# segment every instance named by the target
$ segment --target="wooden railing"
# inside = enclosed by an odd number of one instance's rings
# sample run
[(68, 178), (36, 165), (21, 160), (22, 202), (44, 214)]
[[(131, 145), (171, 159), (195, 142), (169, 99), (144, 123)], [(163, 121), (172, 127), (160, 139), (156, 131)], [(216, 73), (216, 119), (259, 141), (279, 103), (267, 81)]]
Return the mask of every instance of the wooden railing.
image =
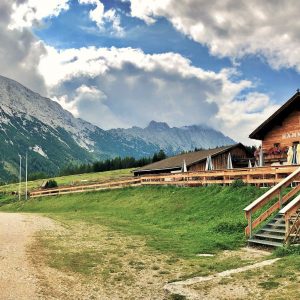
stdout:
[(136, 186), (141, 184), (141, 182), (140, 178), (133, 178), (129, 179), (120, 181), (113, 181), (94, 184), (87, 185), (83, 185), (55, 188), (51, 189), (39, 190), (30, 192), (30, 197), (32, 198), (46, 196), (50, 196), (68, 194), (73, 193), (86, 192), (107, 189), (113, 189), (132, 186)]
[(279, 213), (283, 214), (284, 216), (286, 226), (285, 239), (285, 243), (289, 244), (294, 242), (298, 239), (299, 241), (300, 237), (300, 195), (299, 195), (294, 199), (282, 209), (281, 209)]
[(221, 170), (205, 171), (170, 174), (166, 174), (136, 177), (128, 178), (124, 180), (101, 182), (90, 184), (72, 186), (62, 187), (51, 189), (33, 191), (29, 192), (31, 197), (36, 197), (67, 194), (106, 189), (111, 189), (129, 186), (144, 185), (165, 185), (188, 186), (203, 186), (211, 184), (217, 184), (228, 185), (238, 179), (243, 180), (245, 183), (260, 186), (266, 185), (271, 186), (276, 184), (293, 172), (298, 166), (279, 166), (277, 167), (268, 167), (246, 168), (227, 170)]
[[(300, 166), (296, 170), (277, 184), (256, 200), (244, 209), (246, 217), (248, 221), (248, 225), (245, 230), (246, 235), (252, 237), (253, 229), (255, 228), (275, 212), (280, 209), (281, 209), (283, 204), (291, 199), (296, 193), (300, 191), (300, 185), (298, 185), (288, 193), (284, 196), (282, 196), (283, 189), (291, 184), (299, 178), (300, 174)], [(277, 201), (254, 220), (253, 219), (254, 213), (266, 205), (275, 198), (277, 198)]]
[(265, 185), (271, 186), (278, 183), (297, 169), (298, 166), (278, 166), (276, 167), (268, 167), (246, 168), (235, 169), (192, 172), (173, 174), (151, 175), (144, 175), (140, 177), (142, 185), (170, 185), (189, 186), (215, 184), (221, 184), (223, 185), (230, 184), (238, 179), (242, 180), (246, 183), (260, 186)]

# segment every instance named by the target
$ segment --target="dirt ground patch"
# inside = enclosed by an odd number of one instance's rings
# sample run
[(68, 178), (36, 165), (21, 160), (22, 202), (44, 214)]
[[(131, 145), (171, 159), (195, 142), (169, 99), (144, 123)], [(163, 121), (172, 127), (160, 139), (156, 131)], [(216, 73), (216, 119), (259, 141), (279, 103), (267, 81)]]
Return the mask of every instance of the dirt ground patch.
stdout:
[(31, 245), (32, 261), (38, 273), (38, 277), (42, 284), (41, 294), (54, 299), (167, 299), (168, 297), (162, 286), (171, 278), (175, 278), (190, 272), (192, 268), (183, 261), (173, 257), (160, 254), (150, 250), (142, 239), (124, 236), (117, 232), (113, 232), (104, 226), (68, 223), (67, 229), (61, 233), (54, 232), (50, 234), (38, 236), (36, 242)]
[[(270, 258), (270, 252), (247, 248), (243, 248), (236, 251), (224, 251), (211, 257), (179, 258), (174, 255), (161, 253), (148, 247), (144, 239), (140, 236), (129, 236), (101, 225), (93, 225), (76, 221), (55, 222), (50, 219), (35, 215), (19, 214), (0, 214), (0, 299), (71, 299), (163, 299), (177, 299), (163, 289), (166, 284), (199, 276), (210, 276), (227, 270), (249, 265), (266, 260)], [(187, 287), (186, 294), (192, 299), (300, 299), (299, 293), (300, 271), (292, 267), (294, 260), (288, 261), (283, 259), (271, 266), (265, 267), (259, 270), (249, 270), (245, 272), (222, 277), (215, 277), (209, 281), (194, 283)]]
[(36, 241), (31, 247), (32, 261), (38, 272), (38, 277), (42, 284), (41, 294), (55, 299), (172, 299), (170, 293), (165, 291), (164, 286), (169, 282), (191, 277), (195, 274), (215, 274), (215, 268), (227, 269), (231, 266), (248, 265), (265, 259), (271, 253), (263, 251), (252, 251), (247, 248), (236, 251), (225, 251), (213, 257), (196, 257), (192, 259), (183, 259), (170, 255), (160, 253), (147, 247), (144, 238), (128, 236), (101, 225), (94, 225), (72, 221), (68, 221), (65, 225), (65, 231), (55, 231), (46, 235), (42, 233), (37, 237)]
[(0, 299), (10, 300), (21, 299), (38, 299), (39, 282), (34, 269), (29, 261), (27, 251), (28, 247), (34, 240), (33, 236), (41, 229), (45, 234), (47, 230), (54, 230), (55, 226), (54, 222), (47, 218), (23, 214), (0, 213)]

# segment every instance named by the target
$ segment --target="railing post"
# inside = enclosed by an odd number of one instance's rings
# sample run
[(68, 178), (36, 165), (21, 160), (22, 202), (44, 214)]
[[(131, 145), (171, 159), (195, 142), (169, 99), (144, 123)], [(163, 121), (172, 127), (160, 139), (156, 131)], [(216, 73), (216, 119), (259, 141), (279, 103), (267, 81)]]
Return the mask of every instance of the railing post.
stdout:
[(289, 218), (288, 218), (285, 216), (284, 215), (286, 228), (285, 231), (285, 244), (289, 245), (289, 238), (290, 226), (290, 222)]
[(249, 237), (252, 238), (252, 211), (250, 211), (249, 218), (249, 225), (248, 223), (249, 227)]
[(279, 200), (280, 210), (282, 207), (282, 188), (280, 188), (279, 193)]

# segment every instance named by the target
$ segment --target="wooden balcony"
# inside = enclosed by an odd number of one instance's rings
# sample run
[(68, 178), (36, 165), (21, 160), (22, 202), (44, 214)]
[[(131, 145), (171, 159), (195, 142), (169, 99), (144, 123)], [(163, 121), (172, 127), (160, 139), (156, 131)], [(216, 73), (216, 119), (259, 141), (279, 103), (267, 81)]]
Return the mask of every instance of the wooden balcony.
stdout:
[(281, 153), (279, 154), (264, 154), (264, 159), (265, 163), (269, 164), (273, 163), (278, 162), (282, 163), (287, 161), (287, 154), (285, 153)]

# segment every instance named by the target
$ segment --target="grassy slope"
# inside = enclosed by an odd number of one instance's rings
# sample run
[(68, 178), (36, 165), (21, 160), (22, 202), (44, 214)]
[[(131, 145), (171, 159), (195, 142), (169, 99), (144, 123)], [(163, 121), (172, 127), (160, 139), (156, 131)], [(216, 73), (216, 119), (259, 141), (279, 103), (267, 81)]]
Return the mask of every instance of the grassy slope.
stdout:
[[(134, 169), (125, 169), (121, 170), (109, 171), (103, 172), (89, 173), (73, 175), (66, 176), (62, 176), (54, 178), (60, 186), (64, 185), (79, 184), (86, 184), (90, 182), (95, 182), (109, 180), (117, 179), (128, 176), (132, 176), (131, 171)], [(8, 185), (0, 186), (0, 193), (5, 192), (9, 193), (13, 191), (18, 191), (18, 183)], [(39, 179), (41, 180), (29, 181), (28, 184), (28, 189), (30, 190), (39, 188), (45, 179)], [(25, 185), (23, 182), (23, 191), (25, 187)]]
[[(88, 193), (30, 200), (26, 203), (18, 202), (1, 206), (4, 200), (11, 200), (0, 194), (0, 209), (6, 211), (18, 211), (42, 213), (60, 220), (66, 225), (68, 231), (42, 235), (34, 246), (35, 266), (45, 264), (73, 276), (75, 272), (83, 276), (73, 282), (93, 282), (94, 286), (107, 288), (108, 296), (113, 291), (120, 291), (121, 295), (140, 299), (139, 291), (143, 294), (152, 293), (151, 298), (157, 297), (162, 288), (164, 282), (211, 274), (253, 263), (265, 258), (244, 257), (245, 252), (239, 254), (240, 250), (230, 251), (231, 255), (219, 250), (226, 249), (236, 249), (245, 244), (244, 231), (245, 222), (242, 209), (265, 191), (250, 187), (235, 188), (212, 186), (204, 188), (146, 187)], [(258, 294), (265, 299), (299, 299), (300, 265), (299, 251), (284, 258), (270, 267), (246, 272), (215, 282), (192, 286), (197, 290), (215, 295), (216, 283), (222, 295), (222, 288), (233, 291), (231, 295), (239, 296), (241, 288), (245, 290), (249, 299), (257, 299)], [(195, 253), (219, 252), (215, 257), (196, 257)], [(51, 286), (52, 280), (45, 280), (45, 287)], [(144, 277), (146, 273), (149, 278), (149, 283)], [(56, 291), (55, 284), (51, 291)], [(281, 256), (287, 253), (276, 253)]]
[(24, 204), (24, 202), (11, 204), (3, 206), (0, 210), (34, 212), (43, 213), (62, 220), (75, 220), (104, 225), (130, 235), (141, 235), (145, 237), (148, 245), (160, 251), (166, 251), (184, 257), (193, 256), (197, 253), (215, 252), (225, 249), (234, 249), (245, 244), (244, 229), (246, 223), (243, 212), (243, 208), (259, 196), (264, 191), (251, 187), (234, 188), (230, 187), (211, 186), (200, 188), (152, 187), (129, 188), (120, 190), (104, 191), (72, 195), (58, 196), (49, 198), (33, 199)]

